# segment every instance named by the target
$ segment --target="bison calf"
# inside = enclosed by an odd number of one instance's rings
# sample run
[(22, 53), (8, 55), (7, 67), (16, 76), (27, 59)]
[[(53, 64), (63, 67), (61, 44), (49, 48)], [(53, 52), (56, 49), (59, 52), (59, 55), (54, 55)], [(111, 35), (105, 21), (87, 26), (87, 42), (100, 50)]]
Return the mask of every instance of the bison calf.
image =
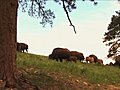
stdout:
[(67, 61), (72, 61), (76, 63), (77, 61), (77, 57), (75, 56), (70, 56), (68, 60), (67, 58)]

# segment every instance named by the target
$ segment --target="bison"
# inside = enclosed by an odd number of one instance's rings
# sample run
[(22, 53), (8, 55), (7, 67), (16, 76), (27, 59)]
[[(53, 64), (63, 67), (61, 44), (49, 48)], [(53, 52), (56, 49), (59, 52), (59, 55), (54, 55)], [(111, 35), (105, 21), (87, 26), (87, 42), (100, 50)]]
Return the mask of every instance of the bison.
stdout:
[(94, 59), (95, 64), (96, 63), (98, 59), (96, 55), (92, 54), (90, 55), (89, 56), (89, 57), (93, 57)]
[(56, 59), (56, 61), (60, 60), (61, 63), (63, 60), (64, 59), (69, 59), (70, 55), (70, 51), (66, 48), (55, 48), (54, 50), (53, 48), (52, 54), (49, 55), (49, 59)]
[(67, 61), (72, 61), (76, 63), (77, 61), (77, 57), (75, 56), (70, 56), (68, 60), (67, 58)]
[(98, 57), (96, 55), (92, 54), (87, 57), (86, 58), (86, 62), (90, 61), (88, 62), (92, 63), (97, 63), (103, 65), (103, 60), (102, 59), (98, 59)]
[(103, 60), (101, 59), (97, 59), (97, 62), (96, 63), (103, 65)]
[(78, 58), (76, 59), (82, 61), (85, 59), (83, 53), (82, 53), (75, 51), (70, 51), (70, 56), (74, 56)]
[(94, 58), (92, 57), (86, 57), (86, 62), (89, 63), (87, 62), (91, 63), (94, 63)]
[(17, 41), (17, 51), (22, 52), (26, 52), (24, 51), (28, 52), (28, 45), (24, 43), (18, 43)]

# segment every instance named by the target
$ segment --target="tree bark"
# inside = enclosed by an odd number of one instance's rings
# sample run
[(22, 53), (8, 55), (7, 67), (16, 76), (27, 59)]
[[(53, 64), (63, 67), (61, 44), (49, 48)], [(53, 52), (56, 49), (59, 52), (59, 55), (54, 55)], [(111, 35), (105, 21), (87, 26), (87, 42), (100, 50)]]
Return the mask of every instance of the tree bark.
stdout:
[(0, 81), (1, 81), (5, 82), (5, 86), (10, 87), (14, 87), (14, 86), (16, 82), (15, 74), (16, 70), (16, 50), (17, 28), (17, 13), (18, 1), (16, 0), (0, 0)]

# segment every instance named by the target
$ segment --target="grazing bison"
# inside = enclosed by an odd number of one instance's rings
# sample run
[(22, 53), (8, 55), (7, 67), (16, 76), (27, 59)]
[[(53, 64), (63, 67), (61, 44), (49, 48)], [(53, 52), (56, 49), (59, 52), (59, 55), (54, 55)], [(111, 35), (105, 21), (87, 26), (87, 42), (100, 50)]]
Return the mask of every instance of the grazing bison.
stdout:
[(95, 64), (96, 63), (98, 59), (96, 55), (92, 54), (90, 55), (89, 56), (89, 57), (93, 57), (94, 59)]
[(54, 50), (53, 48), (52, 54), (49, 55), (49, 59), (56, 59), (56, 61), (60, 60), (61, 63), (63, 60), (64, 59), (69, 59), (70, 55), (70, 51), (66, 48), (55, 48)]
[(75, 56), (70, 56), (68, 60), (67, 58), (67, 61), (72, 61), (76, 63), (77, 61), (77, 57)]
[(101, 59), (97, 59), (97, 62), (96, 63), (103, 65), (103, 60)]
[(28, 45), (24, 43), (18, 43), (17, 41), (17, 51), (22, 52), (26, 52), (24, 51), (28, 52)]
[(85, 59), (83, 53), (82, 53), (75, 51), (71, 51), (70, 54), (70, 56), (74, 56), (78, 58), (76, 59), (82, 61)]
[(92, 57), (86, 57), (86, 59), (85, 59), (87, 63), (89, 62), (90, 63), (94, 63), (94, 58)]

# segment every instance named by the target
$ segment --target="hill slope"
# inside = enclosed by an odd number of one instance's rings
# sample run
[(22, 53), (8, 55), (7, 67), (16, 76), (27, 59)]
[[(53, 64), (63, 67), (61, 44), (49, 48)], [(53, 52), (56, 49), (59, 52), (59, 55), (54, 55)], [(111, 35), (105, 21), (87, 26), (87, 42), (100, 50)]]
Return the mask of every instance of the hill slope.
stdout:
[(29, 83), (37, 88), (36, 90), (97, 90), (95, 89), (102, 90), (120, 90), (120, 69), (117, 67), (108, 66), (104, 66), (100, 65), (83, 63), (78, 61), (77, 63), (71, 62), (67, 62), (65, 61), (61, 63), (54, 60), (50, 60), (47, 56), (38, 55), (23, 53), (17, 53), (17, 64), (19, 76), (20, 80), (21, 79), (28, 83)]

